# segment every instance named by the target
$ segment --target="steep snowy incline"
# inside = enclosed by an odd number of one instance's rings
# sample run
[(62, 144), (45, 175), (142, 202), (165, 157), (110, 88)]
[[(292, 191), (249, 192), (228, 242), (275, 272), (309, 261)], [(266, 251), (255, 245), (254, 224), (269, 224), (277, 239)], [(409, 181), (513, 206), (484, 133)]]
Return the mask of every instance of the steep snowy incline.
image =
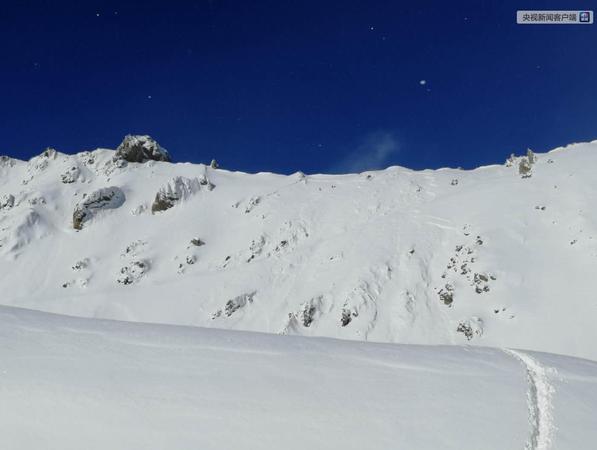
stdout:
[[(127, 153), (102, 149), (70, 156), (49, 150), (28, 162), (0, 158), (0, 304), (80, 316), (388, 342), (431, 344), (465, 343), (542, 350), (597, 359), (597, 308), (594, 275), (597, 271), (597, 176), (597, 143), (575, 144), (543, 154), (512, 158), (504, 165), (483, 167), (470, 171), (451, 169), (416, 171), (395, 167), (382, 171), (340, 176), (296, 174), (285, 176), (267, 173), (247, 174), (190, 164), (177, 164), (151, 160), (170, 157), (158, 144), (135, 136), (122, 144), (142, 146)], [(119, 156), (131, 154), (143, 162), (128, 162)]]
[[(597, 363), (566, 357), (516, 351), (517, 357), (496, 349), (379, 344), (186, 327), (129, 323), (73, 318), (0, 306), (0, 447), (14, 450), (125, 449), (301, 449), (310, 448), (370, 450), (393, 448), (415, 450), (484, 449), (577, 450), (592, 449), (597, 438), (594, 419), (597, 414)], [(529, 380), (527, 372), (550, 378), (548, 404), (542, 403), (541, 379)], [(542, 427), (542, 417), (551, 421)]]

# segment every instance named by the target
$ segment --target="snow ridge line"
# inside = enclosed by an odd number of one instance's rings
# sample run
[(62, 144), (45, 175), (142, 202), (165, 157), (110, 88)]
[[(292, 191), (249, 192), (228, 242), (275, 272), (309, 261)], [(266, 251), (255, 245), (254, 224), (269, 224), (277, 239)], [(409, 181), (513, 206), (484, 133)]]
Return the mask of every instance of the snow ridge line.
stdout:
[(549, 380), (549, 375), (554, 373), (555, 369), (542, 366), (538, 361), (527, 354), (519, 351), (505, 349), (504, 351), (524, 365), (526, 371), (528, 384), (527, 401), (529, 413), (529, 421), (531, 425), (531, 433), (525, 446), (525, 450), (549, 450), (552, 446), (552, 439), (555, 428), (552, 412), (552, 397), (554, 389)]

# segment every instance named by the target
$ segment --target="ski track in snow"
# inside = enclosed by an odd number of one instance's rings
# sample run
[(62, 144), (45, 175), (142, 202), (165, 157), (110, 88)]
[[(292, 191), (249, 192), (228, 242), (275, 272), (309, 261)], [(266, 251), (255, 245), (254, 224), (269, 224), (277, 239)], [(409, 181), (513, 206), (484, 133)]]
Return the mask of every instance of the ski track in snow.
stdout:
[(552, 438), (555, 427), (553, 422), (552, 407), (552, 397), (554, 389), (549, 380), (549, 374), (553, 373), (555, 369), (542, 366), (537, 360), (525, 353), (518, 351), (507, 349), (505, 352), (516, 359), (524, 365), (526, 370), (528, 386), (527, 398), (529, 413), (529, 421), (531, 425), (531, 433), (525, 446), (525, 450), (549, 450), (552, 446)]

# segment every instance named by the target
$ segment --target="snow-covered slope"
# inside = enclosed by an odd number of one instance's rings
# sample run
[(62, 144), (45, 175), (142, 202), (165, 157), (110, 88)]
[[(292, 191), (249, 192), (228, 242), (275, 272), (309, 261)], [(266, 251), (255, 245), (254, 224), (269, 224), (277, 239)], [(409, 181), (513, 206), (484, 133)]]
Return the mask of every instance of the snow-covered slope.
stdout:
[(547, 354), (471, 347), (443, 347), (379, 344), (183, 327), (126, 323), (73, 318), (0, 306), (0, 448), (15, 450), (68, 450), (197, 449), (210, 450), (275, 449), (408, 450), (467, 449), (590, 450), (597, 440), (597, 362)]
[(106, 149), (69, 156), (49, 150), (27, 162), (0, 158), (0, 304), (81, 316), (402, 343), (437, 344), (466, 343), (534, 349), (597, 359), (597, 296), (593, 276), (597, 271), (597, 176), (597, 143), (577, 144), (528, 158), (515, 158), (508, 163), (469, 171), (451, 169), (416, 171), (395, 167), (382, 171), (340, 176), (294, 174), (286, 177), (269, 173), (247, 174), (190, 164), (175, 164), (150, 160), (141, 163), (125, 162)]

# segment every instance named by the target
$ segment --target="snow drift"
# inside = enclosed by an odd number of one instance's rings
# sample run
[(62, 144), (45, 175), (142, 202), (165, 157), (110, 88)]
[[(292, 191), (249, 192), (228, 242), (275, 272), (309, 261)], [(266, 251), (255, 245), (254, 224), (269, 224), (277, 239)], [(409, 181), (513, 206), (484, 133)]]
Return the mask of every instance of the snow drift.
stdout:
[(0, 441), (6, 449), (90, 450), (169, 449), (241, 450), (270, 449), (386, 450), (390, 448), (415, 450), (468, 449), (590, 450), (597, 438), (594, 420), (597, 413), (597, 363), (556, 355), (482, 348), (389, 345), (251, 333), (70, 318), (0, 306)]

